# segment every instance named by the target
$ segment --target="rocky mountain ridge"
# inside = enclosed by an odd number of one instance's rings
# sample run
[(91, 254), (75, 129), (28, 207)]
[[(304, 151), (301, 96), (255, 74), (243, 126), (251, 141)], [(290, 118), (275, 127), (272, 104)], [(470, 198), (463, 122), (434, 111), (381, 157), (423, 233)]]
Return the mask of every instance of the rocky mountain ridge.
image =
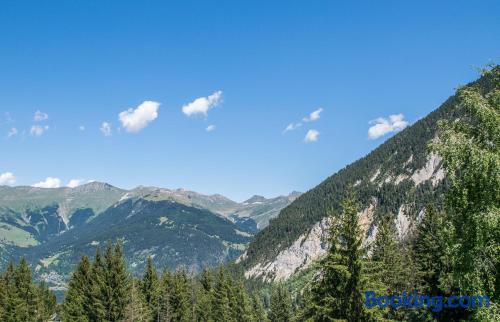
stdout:
[[(441, 157), (429, 151), (429, 144), (438, 138), (438, 125), (440, 120), (456, 120), (463, 115), (456, 96), (451, 96), (436, 110), (387, 140), (367, 155), (342, 169), (299, 197), (280, 212), (279, 216), (273, 219), (268, 226), (257, 234), (245, 252), (237, 259), (248, 278), (257, 278), (269, 281), (283, 280), (308, 267), (326, 252), (327, 246), (322, 239), (328, 228), (328, 213), (338, 214), (341, 210), (340, 203), (348, 186), (352, 186), (362, 206), (360, 219), (365, 235), (365, 244), (372, 242), (376, 234), (379, 220), (384, 216), (391, 216), (396, 225), (400, 238), (404, 237), (424, 214), (423, 209), (429, 202), (438, 208), (442, 207), (444, 192), (449, 188)], [(475, 86), (485, 94), (493, 88), (491, 76), (483, 77), (466, 86)]]

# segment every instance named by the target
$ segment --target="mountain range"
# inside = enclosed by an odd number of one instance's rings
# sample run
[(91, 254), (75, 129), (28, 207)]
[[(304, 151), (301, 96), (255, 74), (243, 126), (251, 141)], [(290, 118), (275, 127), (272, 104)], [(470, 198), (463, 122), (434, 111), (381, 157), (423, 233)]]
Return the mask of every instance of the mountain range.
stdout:
[(55, 288), (62, 288), (75, 264), (82, 255), (93, 256), (98, 246), (104, 248), (107, 241), (121, 240), (124, 245), (126, 259), (133, 271), (141, 272), (148, 256), (152, 256), (159, 267), (168, 268), (185, 267), (189, 270), (195, 271), (205, 266), (213, 266), (234, 258), (244, 250), (255, 233), (267, 225), (270, 219), (278, 215), (279, 211), (295, 199), (300, 193), (268, 199), (261, 196), (254, 196), (240, 204), (221, 195), (206, 195), (182, 189), (171, 189), (141, 186), (131, 190), (125, 190), (100, 182), (92, 182), (75, 188), (62, 188), (50, 189), (30, 187), (0, 187), (0, 251), (2, 267), (11, 258), (25, 257), (35, 269), (36, 276), (43, 279)]

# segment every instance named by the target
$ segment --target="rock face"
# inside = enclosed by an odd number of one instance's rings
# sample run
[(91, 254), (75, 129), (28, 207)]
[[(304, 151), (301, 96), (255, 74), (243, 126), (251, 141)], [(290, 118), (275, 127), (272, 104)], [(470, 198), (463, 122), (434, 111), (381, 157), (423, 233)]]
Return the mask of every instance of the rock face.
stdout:
[(427, 161), (425, 165), (422, 169), (415, 171), (411, 177), (415, 184), (417, 186), (431, 179), (434, 186), (441, 181), (444, 177), (444, 169), (441, 168), (442, 158), (434, 153), (431, 153), (428, 157)]
[(260, 277), (266, 281), (279, 281), (287, 279), (296, 272), (309, 266), (314, 261), (318, 259), (325, 254), (327, 250), (327, 246), (324, 240), (325, 233), (329, 226), (327, 218), (315, 225), (308, 234), (300, 236), (290, 247), (279, 253), (274, 261), (264, 264), (258, 264), (245, 272), (245, 277), (250, 278), (255, 278)]
[[(323, 257), (327, 252), (328, 246), (325, 240), (329, 226), (329, 219), (325, 218), (312, 226), (310, 230), (294, 241), (292, 245), (283, 250), (271, 261), (260, 262), (252, 266), (245, 271), (245, 278), (260, 278), (268, 282), (276, 282), (286, 280), (297, 272), (307, 268), (315, 261)], [(445, 177), (445, 173), (442, 167), (442, 160), (437, 154), (429, 154), (423, 167), (418, 169), (407, 175), (400, 175), (395, 178), (389, 174), (382, 175), (379, 167), (369, 179), (372, 184), (381, 187), (385, 184), (397, 185), (410, 177), (416, 187), (430, 181), (433, 187), (437, 186)], [(364, 236), (363, 245), (367, 247), (374, 242), (377, 232), (377, 225), (375, 219), (375, 213), (380, 202), (376, 197), (372, 197), (369, 206), (359, 213), (359, 223)], [(423, 214), (423, 208), (418, 210), (418, 216), (412, 219), (408, 214), (411, 207), (407, 204), (400, 204), (394, 222), (400, 239), (404, 239), (415, 226), (416, 220), (420, 220)], [(245, 252), (236, 262), (243, 262), (248, 258)], [(414, 157), (412, 155), (406, 163), (410, 163)]]
[[(245, 278), (261, 278), (266, 281), (273, 281), (275, 282), (285, 280), (300, 270), (307, 268), (311, 264), (325, 255), (328, 249), (328, 245), (325, 241), (330, 225), (329, 218), (324, 218), (323, 220), (315, 224), (308, 233), (300, 236), (290, 247), (279, 253), (275, 260), (264, 264), (257, 264), (245, 272)], [(377, 199), (372, 199), (372, 203), (359, 214), (359, 223), (365, 237), (364, 241), (370, 242), (375, 237), (372, 232), (377, 231), (372, 229), (373, 225), (373, 217), (377, 203)]]

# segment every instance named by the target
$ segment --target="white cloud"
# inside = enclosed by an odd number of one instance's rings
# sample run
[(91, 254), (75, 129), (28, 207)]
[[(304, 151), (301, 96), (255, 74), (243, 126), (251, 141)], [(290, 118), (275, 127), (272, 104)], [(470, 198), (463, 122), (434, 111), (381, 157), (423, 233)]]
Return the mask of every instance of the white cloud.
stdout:
[(216, 128), (216, 126), (214, 125), (210, 125), (208, 126), (207, 126), (206, 130), (207, 132), (211, 132), (215, 130)]
[(376, 119), (369, 122), (372, 126), (368, 129), (368, 137), (371, 139), (376, 139), (389, 133), (393, 132), (397, 132), (402, 130), (410, 124), (404, 120), (404, 114), (394, 114), (396, 115), (391, 115), (387, 118), (380, 117)]
[(43, 133), (49, 129), (49, 126), (47, 125), (43, 126), (43, 127), (39, 125), (33, 125), (30, 129), (30, 133), (32, 136), (36, 136), (38, 137), (42, 135), (43, 135)]
[(51, 177), (47, 177), (44, 181), (39, 182), (32, 185), (33, 187), (42, 188), (59, 188), (61, 184), (61, 180), (58, 178)]
[(84, 180), (82, 179), (72, 179), (67, 183), (67, 187), (72, 188), (74, 188), (84, 183)]
[(131, 108), (126, 111), (119, 113), (119, 119), (122, 125), (126, 130), (127, 132), (136, 133), (144, 128), (151, 122), (155, 120), (158, 116), (158, 110), (160, 103), (152, 101), (145, 101), (138, 106), (135, 110)]
[(286, 129), (282, 132), (285, 133), (289, 131), (292, 131), (302, 126), (302, 123), (291, 123), (285, 128)]
[(77, 128), (81, 131), (85, 131), (86, 127), (85, 129), (85, 126), (82, 125)]
[(317, 141), (319, 136), (319, 132), (318, 131), (314, 129), (310, 129), (306, 134), (305, 139), (304, 137), (304, 142), (308, 143), (309, 142), (313, 142)]
[(304, 122), (310, 122), (318, 120), (320, 117), (320, 115), (323, 110), (323, 108), (318, 108), (318, 109), (312, 112), (311, 112), (309, 116), (304, 118), (303, 119)]
[(11, 185), (15, 183), (16, 182), (16, 178), (13, 173), (10, 172), (0, 173), (0, 185)]
[(13, 136), (15, 136), (19, 133), (18, 132), (17, 128), (14, 127), (9, 130), (7, 135), (8, 137), (9, 138)]
[(43, 121), (48, 120), (49, 117), (47, 113), (42, 112), (38, 110), (35, 113), (34, 117), (34, 121), (36, 122), (40, 122)]
[(216, 106), (220, 103), (222, 96), (222, 91), (217, 91), (207, 97), (201, 97), (196, 99), (190, 103), (182, 107), (183, 113), (189, 116), (196, 114), (202, 114), (207, 115), (208, 110)]
[(103, 134), (105, 136), (111, 136), (112, 134), (111, 125), (107, 122), (103, 122), (101, 125), (100, 130)]
[(323, 108), (318, 108), (318, 109), (310, 113), (309, 116), (303, 118), (301, 122), (293, 123), (288, 124), (288, 125), (283, 132), (284, 133), (295, 130), (295, 129), (300, 128), (303, 124), (302, 122), (308, 122), (312, 122), (317, 120), (320, 119), (320, 115), (323, 110)]

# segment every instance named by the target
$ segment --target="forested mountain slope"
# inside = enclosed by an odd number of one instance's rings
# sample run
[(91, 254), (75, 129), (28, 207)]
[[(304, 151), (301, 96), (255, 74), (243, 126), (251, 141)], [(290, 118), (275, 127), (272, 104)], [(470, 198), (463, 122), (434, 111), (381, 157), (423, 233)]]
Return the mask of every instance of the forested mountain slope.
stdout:
[(183, 189), (171, 189), (141, 186), (131, 190), (120, 189), (105, 183), (92, 182), (78, 187), (49, 189), (22, 186), (18, 187), (0, 186), (0, 268), (4, 267), (11, 258), (16, 259), (24, 255), (34, 270), (36, 277), (41, 278), (53, 286), (64, 286), (69, 273), (82, 254), (90, 256), (95, 252), (96, 247), (110, 241), (120, 240), (124, 242), (125, 256), (133, 272), (140, 272), (147, 257), (152, 256), (161, 267), (175, 269), (179, 267), (195, 270), (205, 266), (214, 266), (234, 258), (242, 252), (258, 229), (264, 227), (269, 219), (277, 215), (279, 211), (295, 199), (298, 193), (274, 198), (254, 197), (243, 203), (238, 203), (218, 194), (206, 195)]
[(182, 266), (190, 271), (197, 271), (202, 267), (214, 266), (233, 258), (240, 253), (252, 236), (248, 231), (241, 230), (230, 221), (207, 210), (191, 207), (172, 201), (152, 201), (139, 198), (130, 198), (115, 205), (101, 214), (94, 220), (77, 230), (71, 230), (35, 247), (12, 249), (16, 257), (24, 256), (34, 266), (36, 274), (53, 285), (64, 285), (71, 271), (82, 255), (93, 256), (98, 246), (104, 248), (108, 241), (120, 241), (124, 244), (125, 256), (132, 272), (142, 271), (148, 256), (154, 258), (158, 266), (174, 270)]
[[(393, 216), (401, 236), (410, 228), (426, 204), (431, 202), (438, 206), (442, 204), (443, 192), (448, 188), (440, 157), (428, 152), (428, 144), (436, 138), (439, 119), (455, 119), (461, 116), (457, 108), (457, 97), (453, 96), (448, 99), (436, 110), (388, 140), (364, 157), (347, 166), (322, 182), (318, 186), (303, 194), (287, 207), (282, 210), (277, 218), (271, 220), (269, 225), (256, 236), (245, 253), (237, 260), (245, 267), (247, 277), (262, 277), (269, 280), (286, 279), (298, 270), (307, 266), (327, 251), (322, 236), (329, 224), (325, 220), (328, 209), (338, 213), (347, 185), (352, 185), (364, 208), (361, 217), (361, 223), (365, 232), (365, 237), (368, 242), (373, 239), (377, 229), (377, 222), (381, 216)], [(491, 79), (483, 77), (468, 86), (479, 86), (484, 93), (491, 89)]]

